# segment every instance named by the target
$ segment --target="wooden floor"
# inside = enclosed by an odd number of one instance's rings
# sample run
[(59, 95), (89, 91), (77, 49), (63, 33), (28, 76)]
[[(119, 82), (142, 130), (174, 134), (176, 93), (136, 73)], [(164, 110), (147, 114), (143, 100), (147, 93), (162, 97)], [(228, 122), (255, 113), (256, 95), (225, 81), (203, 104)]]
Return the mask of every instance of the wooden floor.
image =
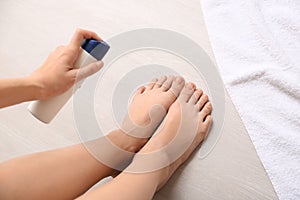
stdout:
[[(119, 33), (140, 28), (162, 28), (178, 32), (187, 36), (202, 46), (211, 58), (215, 62), (203, 19), (200, 1), (196, 0), (151, 0), (146, 1), (136, 0), (91, 0), (87, 3), (79, 0), (69, 1), (65, 0), (55, 1), (16, 0), (14, 1), (0, 1), (0, 71), (0, 78), (22, 76), (28, 74), (38, 67), (50, 52), (58, 45), (66, 43), (75, 29), (79, 27), (90, 29), (100, 34), (104, 39), (108, 39)], [(212, 152), (205, 159), (199, 159), (197, 155), (178, 171), (165, 188), (156, 195), (155, 199), (277, 199), (272, 185), (257, 155), (253, 145), (230, 99), (226, 93), (226, 114), (221, 137)], [(44, 125), (33, 118), (26, 109), (28, 103), (0, 110), (0, 161), (25, 154), (61, 147), (80, 142), (73, 117), (72, 104), (69, 102), (53, 122), (49, 125)], [(179, 68), (188, 64), (166, 53), (140, 51), (121, 58), (112, 65), (112, 72), (122, 72), (135, 66), (156, 63)], [(96, 112), (100, 113), (97, 119), (105, 121), (103, 129), (107, 131), (114, 128), (113, 118), (110, 111), (106, 105), (110, 91), (110, 87), (105, 87), (96, 93)], [(188, 70), (179, 70), (184, 77), (191, 81), (202, 82)], [(106, 78), (107, 83), (115, 84), (117, 76)]]

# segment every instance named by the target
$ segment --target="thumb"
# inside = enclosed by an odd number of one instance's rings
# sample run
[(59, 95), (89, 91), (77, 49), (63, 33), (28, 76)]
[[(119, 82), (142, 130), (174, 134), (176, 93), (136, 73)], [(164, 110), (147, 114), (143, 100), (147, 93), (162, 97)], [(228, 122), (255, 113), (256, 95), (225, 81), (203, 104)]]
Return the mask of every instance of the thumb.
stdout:
[(78, 82), (94, 74), (100, 70), (103, 66), (104, 65), (102, 61), (98, 61), (93, 63), (92, 63), (86, 66), (82, 67), (78, 69), (73, 69), (72, 72), (76, 77), (76, 82)]

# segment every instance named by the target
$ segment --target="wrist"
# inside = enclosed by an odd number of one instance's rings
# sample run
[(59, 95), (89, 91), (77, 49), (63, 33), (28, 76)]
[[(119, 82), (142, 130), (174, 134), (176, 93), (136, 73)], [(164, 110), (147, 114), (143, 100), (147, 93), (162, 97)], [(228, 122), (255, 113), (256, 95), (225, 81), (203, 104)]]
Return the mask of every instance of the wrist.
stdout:
[(44, 92), (45, 94), (42, 84), (39, 83), (35, 78), (30, 75), (28, 76), (24, 76), (26, 77), (21, 78), (21, 80), (23, 83), (25, 88), (28, 93), (28, 95), (32, 98), (29, 100), (39, 100), (43, 99), (45, 95), (44, 96)]

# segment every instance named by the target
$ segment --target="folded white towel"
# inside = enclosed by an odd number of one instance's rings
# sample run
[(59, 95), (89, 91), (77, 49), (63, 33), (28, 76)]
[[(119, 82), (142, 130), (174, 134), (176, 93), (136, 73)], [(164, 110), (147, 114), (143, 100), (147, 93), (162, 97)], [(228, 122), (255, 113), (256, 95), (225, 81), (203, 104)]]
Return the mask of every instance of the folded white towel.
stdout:
[(227, 89), (247, 129), (259, 155), (268, 173), (280, 199), (289, 200), (300, 199), (300, 0), (295, 0), (203, 0), (203, 9), (208, 30), (219, 68)]

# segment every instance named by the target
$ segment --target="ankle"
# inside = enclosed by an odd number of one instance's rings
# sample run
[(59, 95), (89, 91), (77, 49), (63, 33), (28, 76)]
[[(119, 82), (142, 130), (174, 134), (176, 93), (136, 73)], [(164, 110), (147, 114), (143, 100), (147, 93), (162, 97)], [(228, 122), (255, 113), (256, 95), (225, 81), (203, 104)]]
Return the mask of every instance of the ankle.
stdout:
[(144, 145), (148, 140), (149, 139), (136, 138), (127, 134), (123, 131), (120, 129), (113, 131), (109, 134), (107, 136), (111, 142), (117, 146), (125, 151), (131, 152), (134, 153), (138, 152)]

